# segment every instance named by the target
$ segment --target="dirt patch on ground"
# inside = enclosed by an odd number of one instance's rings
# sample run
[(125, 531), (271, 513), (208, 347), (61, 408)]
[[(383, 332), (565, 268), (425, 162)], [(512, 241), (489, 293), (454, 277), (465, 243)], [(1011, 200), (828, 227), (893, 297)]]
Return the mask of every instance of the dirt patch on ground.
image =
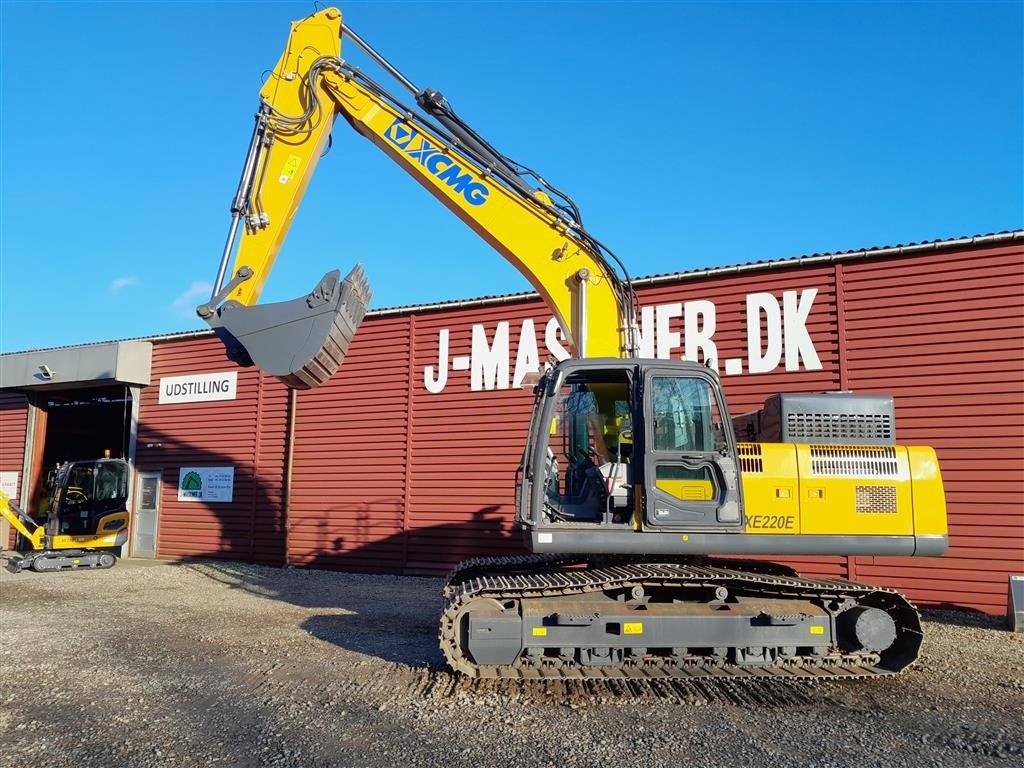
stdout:
[(998, 619), (948, 612), (926, 613), (926, 649), (917, 666), (895, 679), (814, 683), (722, 681), (512, 684), (500, 681), (468, 682), (447, 671), (436, 641), (441, 582), (435, 579), (344, 574), (213, 562), (150, 565), (127, 560), (112, 570), (40, 575), (0, 573), (3, 644), (0, 648), (0, 764), (39, 766), (451, 766), (725, 766), (730, 765), (830, 766), (1008, 765), (1024, 760), (1024, 637), (1001, 630)]

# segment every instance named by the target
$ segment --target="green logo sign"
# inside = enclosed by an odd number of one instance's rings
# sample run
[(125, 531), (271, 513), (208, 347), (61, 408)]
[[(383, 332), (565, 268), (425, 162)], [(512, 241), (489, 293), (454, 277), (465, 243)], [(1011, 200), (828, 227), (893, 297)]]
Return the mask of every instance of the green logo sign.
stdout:
[(187, 495), (200, 498), (202, 490), (202, 480), (200, 475), (194, 471), (189, 471), (181, 481), (181, 490), (187, 492), (192, 492)]

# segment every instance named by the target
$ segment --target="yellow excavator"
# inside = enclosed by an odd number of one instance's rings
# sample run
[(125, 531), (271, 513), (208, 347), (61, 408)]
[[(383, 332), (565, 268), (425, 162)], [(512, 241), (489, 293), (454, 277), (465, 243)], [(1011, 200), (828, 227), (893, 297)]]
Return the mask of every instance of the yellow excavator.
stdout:
[[(225, 342), (230, 358), (274, 374), (290, 386), (307, 389), (323, 383), (340, 364), (369, 302), (370, 288), (358, 266), (345, 280), (331, 272), (306, 297), (276, 304), (255, 304), (338, 115), (381, 150), (523, 273), (560, 323), (573, 357), (541, 371), (534, 387), (535, 403), (516, 483), (515, 521), (532, 555), (468, 560), (453, 572), (445, 589), (439, 641), (450, 666), (467, 676), (512, 678), (752, 676), (797, 677), (871, 676), (898, 673), (918, 657), (923, 636), (917, 611), (904, 597), (890, 589), (844, 581), (803, 578), (788, 567), (737, 556), (854, 555), (941, 555), (947, 547), (945, 504), (937, 457), (931, 448), (865, 444), (864, 434), (796, 443), (736, 443), (717, 372), (697, 362), (638, 358), (635, 295), (623, 264), (587, 230), (573, 201), (530, 169), (501, 153), (461, 119), (441, 92), (416, 86), (343, 22), (340, 11), (329, 7), (293, 24), (287, 47), (264, 85), (212, 298), (197, 310)], [(403, 100), (340, 56), (342, 39), (358, 47), (409, 95)]]
[(93, 568), (111, 568), (117, 563), (117, 551), (127, 541), (129, 516), (127, 506), (130, 471), (128, 464), (123, 460), (106, 458), (95, 460), (64, 462), (49, 474), (50, 493), (44, 523), (30, 516), (5, 494), (0, 491), (0, 515), (8, 521), (17, 533), (14, 557), (9, 562), (10, 569), (17, 573), (26, 568), (41, 572)]

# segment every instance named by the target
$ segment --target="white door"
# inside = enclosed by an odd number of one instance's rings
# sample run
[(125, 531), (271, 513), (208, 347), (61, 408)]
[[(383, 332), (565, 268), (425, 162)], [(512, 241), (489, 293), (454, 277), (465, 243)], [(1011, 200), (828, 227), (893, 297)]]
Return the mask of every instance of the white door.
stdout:
[(135, 557), (155, 557), (158, 522), (161, 476), (160, 472), (138, 472), (138, 481), (132, 550), (131, 554)]

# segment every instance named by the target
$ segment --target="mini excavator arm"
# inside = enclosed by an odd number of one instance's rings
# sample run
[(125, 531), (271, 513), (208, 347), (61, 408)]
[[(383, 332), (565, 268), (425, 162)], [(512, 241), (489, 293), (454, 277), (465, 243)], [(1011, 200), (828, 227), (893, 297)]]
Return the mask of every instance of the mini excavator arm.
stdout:
[[(4, 493), (0, 490), (0, 517), (6, 519), (10, 524), (28, 543), (35, 550), (42, 549), (45, 533), (44, 526), (39, 525), (26, 514)], [(2, 542), (0, 548), (6, 546), (6, 542)]]
[[(339, 114), (522, 272), (558, 318), (572, 351), (579, 357), (629, 357), (635, 353), (634, 299), (624, 267), (621, 277), (610, 261), (616, 258), (583, 228), (575, 204), (536, 175), (498, 152), (456, 115), (438, 91), (418, 89), (342, 22), (340, 12), (332, 7), (293, 24), (287, 48), (260, 93), (261, 104), (238, 192), (232, 206), (233, 218), (211, 301), (197, 309), (226, 342), (231, 357), (244, 364), (254, 363), (294, 387), (307, 388), (323, 383), (340, 364), (368, 303), (370, 290), (359, 267), (343, 282), (331, 272), (309, 296), (275, 305), (254, 306)], [(419, 109), (408, 107), (363, 73), (340, 58), (341, 37), (351, 39), (414, 96)], [(242, 232), (229, 282), (224, 282), (238, 232)], [(544, 188), (535, 190), (530, 177)]]

